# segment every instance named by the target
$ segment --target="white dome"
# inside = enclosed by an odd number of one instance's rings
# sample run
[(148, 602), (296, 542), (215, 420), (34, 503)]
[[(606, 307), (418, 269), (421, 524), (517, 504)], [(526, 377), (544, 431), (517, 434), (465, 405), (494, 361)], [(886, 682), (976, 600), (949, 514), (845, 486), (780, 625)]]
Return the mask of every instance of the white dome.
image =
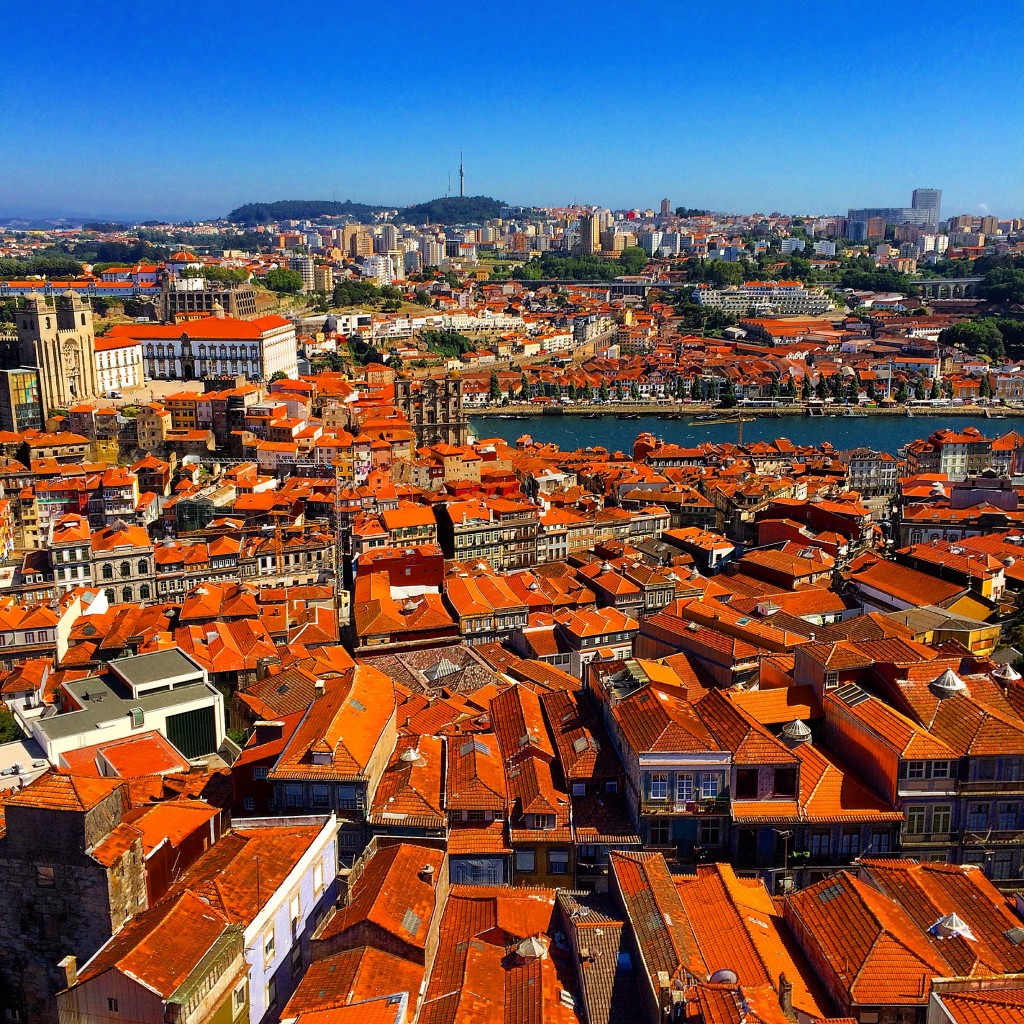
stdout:
[(946, 669), (939, 677), (932, 681), (931, 688), (936, 695), (943, 698), (967, 691), (966, 685), (960, 677), (950, 669)]

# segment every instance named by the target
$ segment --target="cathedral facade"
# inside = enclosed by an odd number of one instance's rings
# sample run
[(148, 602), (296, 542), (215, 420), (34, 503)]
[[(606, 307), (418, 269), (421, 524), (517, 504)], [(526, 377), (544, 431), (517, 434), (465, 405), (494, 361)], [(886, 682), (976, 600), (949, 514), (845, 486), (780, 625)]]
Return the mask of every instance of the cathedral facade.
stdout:
[(91, 306), (86, 298), (69, 291), (51, 300), (36, 292), (23, 298), (16, 312), (19, 358), (21, 366), (37, 368), (39, 377), (39, 394), (45, 416), (89, 398), (98, 397), (99, 389), (96, 371), (95, 336)]

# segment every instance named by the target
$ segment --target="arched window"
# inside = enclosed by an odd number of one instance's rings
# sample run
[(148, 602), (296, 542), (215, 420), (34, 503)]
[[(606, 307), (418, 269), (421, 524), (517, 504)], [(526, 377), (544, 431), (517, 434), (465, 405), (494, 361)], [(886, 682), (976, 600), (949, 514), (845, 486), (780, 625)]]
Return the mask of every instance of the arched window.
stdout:
[(126, 561), (121, 563), (120, 568), (120, 574), (123, 579), (128, 579), (131, 575), (131, 571), (130, 564)]
[(151, 594), (149, 585), (145, 584), (142, 584), (139, 589), (139, 594), (140, 600), (147, 600), (150, 598)]
[[(113, 579), (113, 569), (111, 564), (108, 563), (103, 565), (102, 572), (102, 576), (104, 580), (108, 580)], [(111, 598), (113, 598), (113, 593), (109, 591)]]
[(122, 594), (122, 598), (124, 603), (132, 603), (133, 599), (133, 595), (131, 587), (127, 586), (123, 588)]
[(138, 573), (141, 575), (147, 575), (149, 570), (148, 569), (147, 562), (144, 560), (140, 560), (138, 564)]
[(116, 600), (115, 593), (113, 589), (108, 588), (105, 592), (109, 602), (113, 602)]

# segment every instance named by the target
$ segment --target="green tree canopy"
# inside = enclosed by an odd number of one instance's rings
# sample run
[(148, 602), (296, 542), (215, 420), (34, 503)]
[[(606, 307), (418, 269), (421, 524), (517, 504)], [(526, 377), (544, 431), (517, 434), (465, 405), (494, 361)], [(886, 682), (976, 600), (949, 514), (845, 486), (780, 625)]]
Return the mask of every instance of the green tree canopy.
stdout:
[(264, 278), (264, 282), (269, 289), (276, 292), (286, 294), (295, 294), (302, 291), (303, 283), (302, 275), (297, 271), (281, 267), (268, 271)]

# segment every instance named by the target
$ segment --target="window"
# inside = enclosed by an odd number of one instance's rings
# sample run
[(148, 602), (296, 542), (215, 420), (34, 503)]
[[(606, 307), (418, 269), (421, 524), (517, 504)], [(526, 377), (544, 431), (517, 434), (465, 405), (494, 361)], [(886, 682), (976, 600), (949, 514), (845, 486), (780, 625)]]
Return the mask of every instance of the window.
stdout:
[(477, 809), (468, 811), (467, 820), (477, 822), (486, 820), (485, 811)]
[(653, 800), (663, 800), (667, 799), (668, 789), (668, 777), (667, 773), (656, 772), (651, 774), (650, 781), (650, 798)]
[(950, 805), (935, 805), (932, 810), (932, 833), (949, 833), (951, 825), (951, 813), (952, 809)]
[(931, 763), (932, 773), (931, 771), (932, 778), (941, 779), (950, 778), (950, 763), (947, 761), (936, 761)]
[(755, 799), (758, 794), (758, 769), (737, 769), (736, 791), (735, 796), (741, 799)]
[(662, 818), (656, 818), (650, 820), (649, 829), (649, 843), (656, 846), (664, 846), (669, 844), (670, 840), (670, 829), (668, 819)]
[(825, 672), (825, 689), (833, 689), (839, 686), (839, 672)]
[(984, 757), (978, 759), (976, 763), (976, 779), (989, 781), (995, 779), (996, 775), (996, 760), (992, 757)]
[(922, 806), (905, 807), (905, 815), (906, 821), (905, 832), (909, 835), (922, 835), (925, 831), (925, 813), (926, 809)]
[(47, 866), (38, 866), (36, 870), (36, 885), (42, 887), (53, 887), (55, 883), (55, 868)]
[(796, 795), (796, 780), (797, 776), (795, 768), (784, 768), (775, 770), (775, 795), (780, 796), (792, 796)]
[(925, 778), (925, 762), (921, 761), (907, 762), (907, 778), (916, 780)]
[(694, 798), (694, 778), (693, 773), (678, 773), (676, 777), (676, 800), (680, 803), (691, 803)]
[(249, 796), (244, 797), (243, 804), (246, 811), (255, 811), (255, 801), (253, 797)]
[(572, 796), (584, 796), (586, 792), (586, 787), (585, 783), (579, 782), (574, 782), (572, 785)]
[(536, 855), (534, 849), (528, 848), (515, 851), (515, 868), (517, 872), (532, 873), (536, 871)]
[(314, 866), (313, 877), (314, 892), (318, 894), (324, 889), (323, 866), (321, 862), (317, 862)]
[(701, 799), (713, 799), (718, 797), (720, 788), (720, 775), (717, 773), (702, 773), (700, 777), (701, 795)]
[[(113, 579), (113, 568), (111, 564), (108, 563), (103, 565), (101, 572), (103, 579), (108, 580)], [(112, 598), (112, 593), (108, 592)]]
[(720, 823), (717, 819), (711, 820), (704, 820), (699, 821), (698, 832), (698, 839), (701, 846), (716, 846), (720, 845), (721, 839), (721, 830)]
[(301, 972), (303, 964), (303, 956), (301, 943), (296, 942), (292, 949), (290, 959), (291, 968), (293, 977), (297, 976)]
[(273, 961), (276, 951), (276, 938), (274, 928), (272, 927), (264, 934), (263, 947), (265, 964), (268, 965)]
[(810, 838), (810, 852), (812, 857), (817, 858), (828, 858), (830, 850), (830, 833), (827, 831), (812, 831)]
[(266, 1001), (268, 1010), (276, 1007), (277, 1001), (277, 991), (276, 978), (272, 977), (268, 982), (266, 988)]
[(553, 875), (558, 874), (568, 874), (568, 850), (551, 849), (548, 854), (549, 873)]
[(269, 768), (266, 766), (254, 766), (253, 771), (253, 780), (263, 780), (267, 779), (269, 772)]
[(891, 837), (889, 831), (877, 831), (872, 833), (869, 850), (871, 853), (876, 854), (889, 852), (891, 848)]
[(1019, 814), (1019, 806), (1015, 803), (1000, 802), (998, 806), (998, 815), (997, 828), (1001, 831), (1010, 831), (1017, 829), (1017, 822)]
[(973, 831), (982, 831), (988, 828), (990, 813), (990, 804), (985, 802), (979, 803), (972, 803), (968, 805), (968, 815), (967, 828)]
[(233, 1009), (232, 1016), (236, 1017), (241, 1013), (245, 1006), (246, 1000), (246, 987), (244, 982), (234, 990), (232, 1004)]
[(857, 857), (860, 851), (860, 843), (861, 837), (859, 831), (848, 830), (844, 830), (841, 836), (841, 853), (844, 859), (851, 860)]
[(108, 1011), (115, 1013), (119, 1012), (119, 1006), (118, 999), (114, 998), (107, 998), (108, 1007)]
[(990, 863), (989, 878), (996, 880), (1003, 880), (1013, 877), (1013, 851), (1002, 850), (1004, 851), (998, 851), (994, 854)]
[(1001, 759), (1001, 767), (1000, 776), (1003, 781), (1021, 781), (1021, 759), (1017, 757), (1007, 757)]
[(312, 788), (312, 802), (314, 807), (328, 807), (330, 800), (330, 786), (323, 784), (315, 784)]

